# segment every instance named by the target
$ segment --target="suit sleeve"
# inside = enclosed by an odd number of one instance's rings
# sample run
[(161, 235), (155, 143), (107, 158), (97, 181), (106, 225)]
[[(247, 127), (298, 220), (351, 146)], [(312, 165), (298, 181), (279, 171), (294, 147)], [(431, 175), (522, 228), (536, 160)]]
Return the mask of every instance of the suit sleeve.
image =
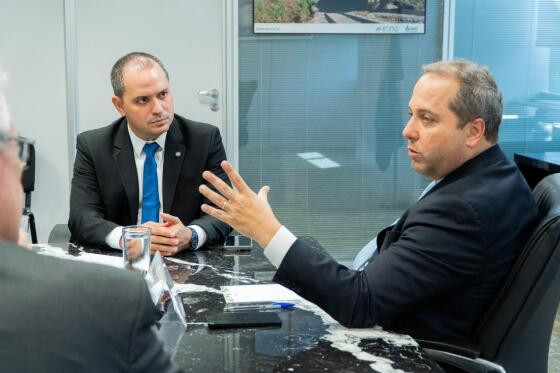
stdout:
[(76, 157), (74, 165), (70, 199), (70, 213), (68, 225), (74, 240), (96, 246), (106, 246), (105, 239), (109, 232), (118, 226), (118, 225), (105, 219), (106, 211), (102, 200), (96, 173), (88, 144), (84, 135), (79, 135), (77, 139), (77, 148)]
[[(209, 170), (229, 185), (232, 186), (227, 175), (221, 167), (221, 162), (226, 159), (226, 155), (220, 134), (218, 128), (213, 128), (208, 155), (206, 159), (205, 170)], [(189, 223), (189, 225), (198, 225), (204, 229), (208, 236), (207, 245), (211, 246), (218, 245), (222, 245), (227, 235), (231, 232), (232, 228), (228, 225), (202, 212), (201, 213), (200, 217)], [(204, 197), (202, 203), (213, 205), (211, 201)], [(206, 186), (214, 190), (216, 189), (208, 183), (204, 182)]]
[(476, 276), (484, 259), (484, 243), (479, 232), (480, 221), (476, 212), (468, 203), (457, 198), (438, 205), (434, 205), (408, 218), (398, 239), (392, 243), (373, 260), (363, 271), (355, 271), (339, 264), (325, 252), (299, 239), (291, 247), (279, 268), (274, 280), (290, 288), (320, 307), (343, 325), (349, 327), (369, 327), (404, 313), (412, 311), (415, 307), (434, 299), (446, 296), (470, 284)]
[(138, 285), (138, 306), (135, 308), (136, 316), (133, 323), (129, 341), (130, 345), (129, 354), (130, 372), (153, 372), (170, 373), (181, 372), (172, 362), (170, 356), (164, 349), (163, 343), (154, 332), (156, 318), (155, 311), (148, 289), (143, 279), (139, 277)]

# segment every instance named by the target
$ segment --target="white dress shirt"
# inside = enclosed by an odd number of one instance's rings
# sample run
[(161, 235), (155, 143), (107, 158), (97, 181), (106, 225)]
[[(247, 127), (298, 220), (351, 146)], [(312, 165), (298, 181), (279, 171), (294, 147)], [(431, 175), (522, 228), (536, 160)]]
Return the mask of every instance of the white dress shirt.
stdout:
[[(137, 224), (141, 225), (142, 209), (143, 183), (144, 164), (146, 155), (143, 149), (146, 143), (155, 142), (160, 146), (154, 155), (157, 167), (158, 190), (160, 205), (160, 213), (163, 206), (162, 189), (162, 183), (164, 156), (165, 144), (167, 131), (160, 135), (156, 140), (147, 142), (135, 135), (129, 125), (128, 130), (133, 149), (138, 179), (138, 192), (139, 199), (137, 219)], [(110, 247), (118, 249), (120, 248), (119, 242), (122, 235), (122, 227), (117, 227), (108, 234), (105, 241)], [(198, 245), (195, 249), (199, 248), (206, 242), (207, 236), (205, 231), (199, 225), (191, 225), (187, 227), (194, 229), (198, 235)]]

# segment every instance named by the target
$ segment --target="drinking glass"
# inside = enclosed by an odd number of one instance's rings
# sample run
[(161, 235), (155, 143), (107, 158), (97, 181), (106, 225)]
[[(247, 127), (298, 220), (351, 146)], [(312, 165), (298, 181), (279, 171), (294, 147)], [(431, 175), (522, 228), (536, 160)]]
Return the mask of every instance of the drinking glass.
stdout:
[(123, 228), (121, 239), (121, 245), (123, 250), (124, 268), (140, 271), (144, 276), (147, 272), (150, 265), (150, 254), (151, 230), (149, 227), (141, 226), (128, 226)]

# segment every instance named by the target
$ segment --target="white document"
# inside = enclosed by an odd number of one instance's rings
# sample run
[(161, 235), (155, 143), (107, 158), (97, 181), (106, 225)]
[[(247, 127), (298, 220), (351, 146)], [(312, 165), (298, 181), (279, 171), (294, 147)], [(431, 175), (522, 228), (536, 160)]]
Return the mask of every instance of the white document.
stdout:
[(293, 302), (301, 299), (301, 297), (289, 289), (279, 284), (257, 284), (255, 285), (247, 285), (225, 286), (221, 287), (226, 303), (233, 304), (261, 303), (282, 302)]

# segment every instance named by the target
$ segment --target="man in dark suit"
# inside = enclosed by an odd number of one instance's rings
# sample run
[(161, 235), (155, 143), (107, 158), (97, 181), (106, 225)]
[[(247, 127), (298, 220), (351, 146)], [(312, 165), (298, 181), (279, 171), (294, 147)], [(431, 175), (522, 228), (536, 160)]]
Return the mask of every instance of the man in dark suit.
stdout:
[(83, 244), (119, 248), (122, 226), (144, 224), (152, 229), (151, 253), (158, 250), (164, 255), (173, 255), (184, 249), (197, 249), (206, 243), (220, 245), (231, 230), (227, 225), (200, 211), (203, 198), (196, 189), (202, 181), (201, 174), (204, 169), (212, 169), (227, 183), (227, 178), (219, 165), (226, 157), (219, 130), (213, 126), (188, 120), (174, 113), (172, 92), (169, 85), (169, 76), (162, 63), (155, 56), (135, 51), (120, 58), (112, 68), (111, 79), (114, 92), (112, 102), (122, 117), (106, 127), (80, 134), (77, 140), (77, 151), (71, 190), (69, 226), (73, 239)]
[(379, 250), (373, 252), (362, 270), (352, 270), (337, 263), (325, 252), (297, 238), (277, 221), (267, 201), (268, 187), (263, 187), (258, 195), (251, 191), (229, 163), (223, 162), (223, 167), (238, 191), (233, 190), (209, 171), (203, 176), (218, 189), (220, 195), (201, 185), (200, 191), (222, 209), (203, 205), (203, 210), (257, 240), (272, 263), (279, 267), (274, 280), (289, 287), (319, 306), (344, 325), (351, 327), (365, 327), (378, 324), (419, 337), (467, 339), (496, 294), (537, 220), (537, 209), (530, 190), (516, 166), (509, 162), (496, 143), (502, 114), (502, 96), (488, 70), (468, 61), (443, 61), (425, 66), (423, 74), (415, 86), (409, 104), (410, 118), (402, 133), (408, 141), (408, 152), (413, 170), (435, 181), (435, 186), (405, 212), (397, 222), (380, 233), (377, 238)]
[(136, 273), (97, 265), (65, 261), (36, 254), (17, 245), (21, 212), (21, 173), (27, 159), (27, 140), (17, 136), (9, 123), (9, 116), (4, 96), (0, 93), (0, 293), (0, 372), (178, 372), (153, 330), (156, 319), (155, 309), (143, 278)]

